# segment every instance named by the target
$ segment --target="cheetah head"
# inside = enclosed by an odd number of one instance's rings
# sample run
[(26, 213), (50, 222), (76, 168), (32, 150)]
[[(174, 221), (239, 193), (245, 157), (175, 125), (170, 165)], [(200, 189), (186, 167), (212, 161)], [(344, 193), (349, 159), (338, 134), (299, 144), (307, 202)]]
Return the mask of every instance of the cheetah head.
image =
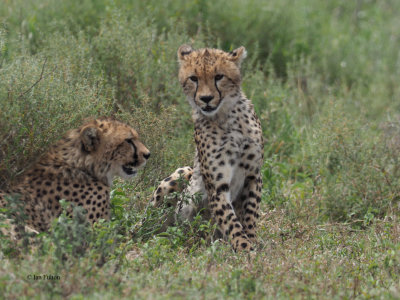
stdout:
[(135, 176), (139, 168), (145, 165), (146, 161), (150, 156), (150, 152), (139, 139), (137, 132), (131, 127), (114, 119), (106, 118), (104, 119), (98, 119), (82, 127), (79, 132), (82, 152), (86, 155), (86, 163), (87, 167), (94, 166), (94, 170), (96, 177), (107, 177), (109, 184), (116, 175), (124, 179), (128, 179)]
[(244, 47), (240, 47), (228, 53), (218, 49), (211, 49), (207, 48), (195, 50), (189, 45), (181, 45), (178, 50), (178, 60), (180, 65), (179, 74), (179, 80), (188, 99), (193, 108), (196, 109), (206, 116), (214, 116), (223, 106), (228, 105), (239, 95), (241, 79), (240, 70), (240, 65), (242, 61), (246, 56), (246, 51)]

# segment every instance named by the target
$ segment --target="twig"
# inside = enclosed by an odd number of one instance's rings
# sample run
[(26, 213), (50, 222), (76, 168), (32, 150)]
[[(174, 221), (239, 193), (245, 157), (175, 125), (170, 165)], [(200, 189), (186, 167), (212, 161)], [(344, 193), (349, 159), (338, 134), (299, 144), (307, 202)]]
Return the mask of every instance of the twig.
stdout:
[(40, 82), (43, 78), (44, 72), (48, 57), (45, 57), (45, 60), (43, 64), (40, 76), (38, 80), (30, 87), (25, 91), (21, 93), (20, 93), (19, 97), (21, 97), (27, 93)]
[(354, 220), (350, 220), (352, 221), (342, 223), (338, 222), (329, 223), (325, 224), (321, 224), (317, 225), (318, 228), (323, 227), (340, 226), (347, 226), (355, 223), (359, 223), (364, 222), (364, 220), (358, 219)]

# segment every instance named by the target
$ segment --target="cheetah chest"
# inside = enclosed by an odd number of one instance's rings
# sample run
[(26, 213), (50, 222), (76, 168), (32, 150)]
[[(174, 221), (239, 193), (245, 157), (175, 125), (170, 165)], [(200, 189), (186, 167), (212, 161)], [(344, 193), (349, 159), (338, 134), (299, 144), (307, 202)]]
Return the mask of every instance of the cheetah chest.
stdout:
[(201, 172), (204, 183), (208, 191), (212, 185), (216, 188), (222, 184), (228, 184), (229, 188), (229, 201), (234, 202), (239, 197), (245, 183), (245, 179), (249, 176), (255, 176), (259, 169), (256, 165), (259, 163), (261, 151), (255, 142), (253, 137), (244, 136), (243, 131), (238, 129), (234, 125), (227, 128), (216, 126), (210, 130), (212, 131), (207, 133), (197, 130), (196, 140), (198, 157)]

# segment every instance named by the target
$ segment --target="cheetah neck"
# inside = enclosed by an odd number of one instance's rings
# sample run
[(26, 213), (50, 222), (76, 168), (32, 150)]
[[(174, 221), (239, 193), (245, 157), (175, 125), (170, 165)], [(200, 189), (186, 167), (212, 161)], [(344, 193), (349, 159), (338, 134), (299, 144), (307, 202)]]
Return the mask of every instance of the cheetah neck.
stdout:
[[(95, 179), (103, 183), (108, 186), (110, 185), (107, 175), (108, 170), (106, 165), (102, 169), (96, 162), (96, 158), (91, 155), (83, 155), (78, 145), (72, 141), (66, 145), (64, 140), (64, 143), (58, 143), (51, 148), (50, 151), (41, 158), (34, 168), (37, 167), (41, 168), (45, 173), (54, 175), (54, 176), (66, 178), (73, 178), (77, 180), (86, 182)], [(62, 152), (62, 155), (58, 154)]]

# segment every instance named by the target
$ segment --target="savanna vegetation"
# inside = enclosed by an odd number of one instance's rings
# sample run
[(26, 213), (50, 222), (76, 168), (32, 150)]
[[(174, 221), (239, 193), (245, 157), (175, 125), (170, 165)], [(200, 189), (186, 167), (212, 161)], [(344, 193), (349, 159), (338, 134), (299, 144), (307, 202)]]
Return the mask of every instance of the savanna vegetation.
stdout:
[[(14, 299), (43, 298), (104, 299), (127, 298), (216, 299), (359, 298), (396, 299), (400, 298), (400, 19), (400, 2), (395, 0), (337, 0), (329, 1), (307, 0), (231, 0), (227, 1), (183, 0), (148, 1), (108, 0), (3, 0), (0, 4), (0, 189), (9, 186), (43, 152), (68, 129), (76, 127), (85, 119), (105, 115), (113, 115), (135, 127), (152, 153), (149, 163), (133, 182), (115, 181), (112, 194), (112, 221), (97, 224), (94, 228), (85, 225), (83, 211), (75, 208), (73, 220), (62, 214), (49, 232), (40, 234), (33, 245), (17, 244), (3, 236), (0, 241), (0, 298)], [(147, 208), (147, 201), (158, 182), (179, 166), (191, 165), (194, 150), (190, 109), (178, 84), (176, 50), (183, 43), (231, 50), (243, 44), (250, 54), (243, 65), (243, 90), (252, 101), (262, 122), (265, 141), (264, 183), (257, 249), (252, 255), (234, 253), (226, 242), (214, 239), (214, 225), (200, 216), (190, 223), (177, 224), (163, 233), (155, 233), (166, 211)]]

